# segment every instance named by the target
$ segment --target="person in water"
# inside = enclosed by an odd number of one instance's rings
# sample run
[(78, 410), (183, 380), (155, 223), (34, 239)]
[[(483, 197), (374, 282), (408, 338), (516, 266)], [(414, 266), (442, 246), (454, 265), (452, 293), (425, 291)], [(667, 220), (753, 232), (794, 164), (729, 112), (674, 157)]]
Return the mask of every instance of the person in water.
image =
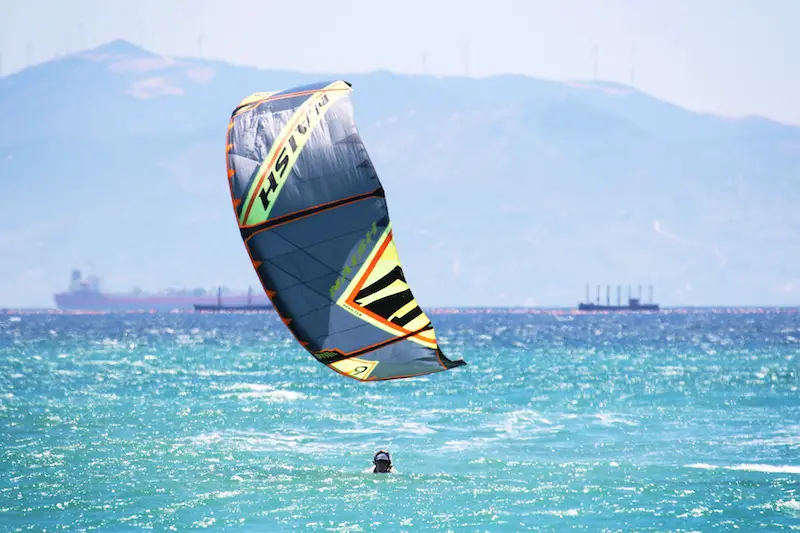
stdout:
[(373, 460), (374, 468), (371, 473), (391, 473), (393, 465), (392, 464), (391, 457), (388, 451), (383, 450), (379, 450), (374, 456)]

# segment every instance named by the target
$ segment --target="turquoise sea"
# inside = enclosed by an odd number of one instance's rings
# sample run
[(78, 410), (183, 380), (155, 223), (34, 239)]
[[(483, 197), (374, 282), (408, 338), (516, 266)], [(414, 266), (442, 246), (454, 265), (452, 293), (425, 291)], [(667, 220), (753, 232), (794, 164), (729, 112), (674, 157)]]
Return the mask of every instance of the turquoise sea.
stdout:
[[(334, 531), (586, 531), (591, 532), (800, 531), (800, 313), (789, 310), (702, 311), (633, 315), (549, 313), (431, 314), (445, 354), (468, 361), (466, 367), (419, 378), (366, 384), (347, 379), (323, 367), (302, 349), (275, 315), (125, 314), (92, 315), (0, 314), (0, 531)], [(398, 473), (387, 477), (364, 473), (378, 448), (391, 450)]]

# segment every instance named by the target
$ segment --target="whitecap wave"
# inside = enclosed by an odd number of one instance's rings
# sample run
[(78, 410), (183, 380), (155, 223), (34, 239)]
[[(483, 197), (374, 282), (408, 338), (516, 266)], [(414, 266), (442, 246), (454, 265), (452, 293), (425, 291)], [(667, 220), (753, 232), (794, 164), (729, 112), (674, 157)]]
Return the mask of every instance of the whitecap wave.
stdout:
[(719, 469), (757, 472), (768, 473), (783, 473), (800, 474), (800, 466), (790, 465), (778, 465), (756, 464), (722, 465), (714, 465), (703, 463), (696, 463), (687, 465), (685, 467), (710, 470)]

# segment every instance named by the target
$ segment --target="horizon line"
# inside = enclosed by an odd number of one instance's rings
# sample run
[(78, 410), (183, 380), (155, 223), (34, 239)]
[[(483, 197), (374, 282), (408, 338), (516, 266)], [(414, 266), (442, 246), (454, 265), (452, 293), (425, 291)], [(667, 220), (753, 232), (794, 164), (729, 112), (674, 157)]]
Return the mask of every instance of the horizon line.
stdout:
[[(603, 314), (642, 315), (656, 315), (662, 312), (709, 311), (743, 312), (752, 311), (758, 312), (769, 311), (800, 311), (800, 303), (790, 305), (697, 305), (659, 306), (659, 310), (623, 310), (619, 311), (603, 310), (580, 310), (576, 307), (566, 306), (526, 306), (522, 305), (502, 306), (431, 306), (427, 308), (426, 312), (432, 314), (458, 314), (459, 311), (510, 314), (565, 313), (586, 315)], [(12, 315), (17, 314), (190, 314), (206, 314), (201, 311), (177, 308), (168, 310), (147, 309), (93, 310), (70, 310), (53, 307), (0, 307), (0, 314)], [(244, 313), (274, 313), (274, 310), (251, 310)], [(228, 310), (222, 310), (221, 314), (242, 314), (242, 311)]]

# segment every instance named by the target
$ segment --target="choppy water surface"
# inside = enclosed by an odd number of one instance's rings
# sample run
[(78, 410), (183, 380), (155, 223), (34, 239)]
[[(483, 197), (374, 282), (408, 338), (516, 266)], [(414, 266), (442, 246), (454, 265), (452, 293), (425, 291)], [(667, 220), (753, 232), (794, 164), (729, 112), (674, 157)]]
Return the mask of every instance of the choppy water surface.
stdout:
[[(800, 314), (785, 311), (747, 314), (692, 313), (628, 316), (598, 315), (433, 315), (445, 354), (466, 359), (470, 366), (421, 378), (364, 384), (340, 376), (311, 359), (272, 314), (238, 315), (157, 314), (85, 316), (46, 315), (0, 316), (0, 531), (122, 531), (203, 529), (215, 531), (775, 531), (800, 530)], [(375, 449), (389, 448), (400, 473), (389, 477), (365, 474)]]

